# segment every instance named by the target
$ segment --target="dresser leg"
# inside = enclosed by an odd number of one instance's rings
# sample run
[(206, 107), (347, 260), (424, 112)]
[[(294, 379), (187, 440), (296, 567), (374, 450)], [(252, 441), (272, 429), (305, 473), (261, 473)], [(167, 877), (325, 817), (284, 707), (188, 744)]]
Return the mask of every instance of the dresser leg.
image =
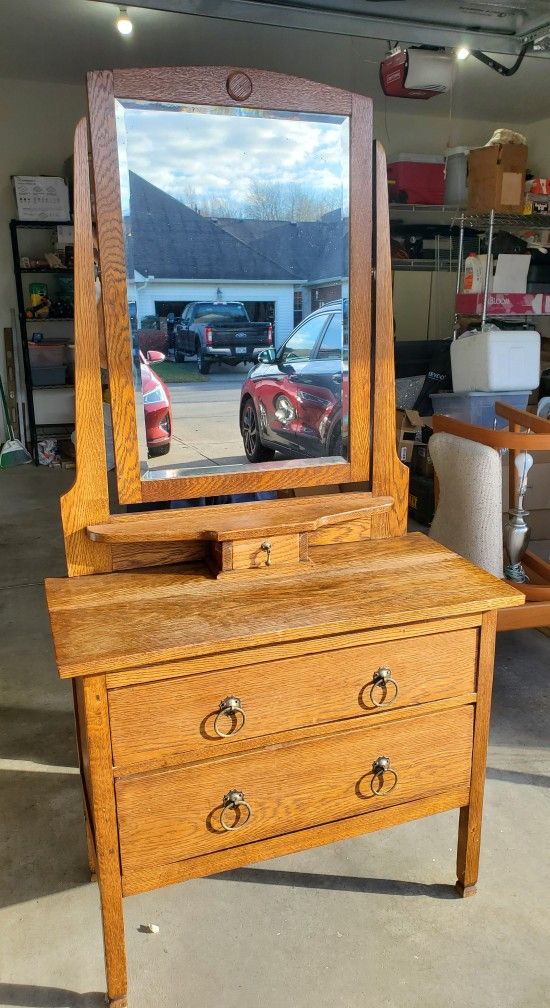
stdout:
[(457, 878), (456, 889), (463, 898), (475, 895), (479, 864), (484, 790), (488, 741), (496, 630), (496, 614), (492, 612), (483, 615), (479, 647), (477, 691), (472, 756), (470, 795), (469, 805), (460, 808), (457, 854)]
[(87, 738), (92, 784), (92, 809), (95, 831), (95, 850), (101, 905), (107, 987), (107, 1004), (112, 1008), (127, 1008), (127, 980), (122, 890), (110, 733), (105, 676), (95, 676), (84, 679), (83, 688)]
[(480, 851), (481, 809), (478, 817), (470, 804), (460, 809), (457, 855), (457, 880), (455, 888), (461, 897), (465, 898), (475, 895), (478, 872)]

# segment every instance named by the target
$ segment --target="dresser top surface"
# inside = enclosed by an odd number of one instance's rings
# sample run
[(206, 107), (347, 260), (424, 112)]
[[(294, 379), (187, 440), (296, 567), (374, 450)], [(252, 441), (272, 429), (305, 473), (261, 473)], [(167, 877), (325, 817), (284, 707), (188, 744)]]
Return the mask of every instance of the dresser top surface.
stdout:
[(201, 566), (185, 566), (47, 580), (46, 590), (59, 674), (64, 678), (275, 643), (474, 613), (523, 604), (524, 596), (512, 587), (476, 567), (419, 533), (398, 538), (313, 548), (313, 564), (298, 575), (259, 571), (243, 578), (213, 579)]

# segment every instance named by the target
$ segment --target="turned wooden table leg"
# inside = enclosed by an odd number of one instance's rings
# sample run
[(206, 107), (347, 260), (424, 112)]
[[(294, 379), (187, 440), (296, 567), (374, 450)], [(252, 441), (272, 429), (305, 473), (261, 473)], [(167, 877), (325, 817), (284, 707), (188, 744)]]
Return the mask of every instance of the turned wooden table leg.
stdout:
[(493, 672), (496, 629), (496, 614), (492, 612), (483, 616), (480, 638), (478, 669), (477, 698), (474, 731), (470, 795), (469, 804), (460, 809), (457, 854), (457, 876), (456, 889), (461, 896), (468, 897), (475, 894), (478, 875), (485, 777), (488, 741)]
[(94, 676), (85, 679), (83, 684), (84, 704), (89, 759), (93, 782), (92, 807), (95, 830), (95, 847), (102, 916), (107, 987), (107, 1002), (111, 1008), (127, 1008), (127, 978), (121, 876), (116, 815), (113, 772), (105, 676)]

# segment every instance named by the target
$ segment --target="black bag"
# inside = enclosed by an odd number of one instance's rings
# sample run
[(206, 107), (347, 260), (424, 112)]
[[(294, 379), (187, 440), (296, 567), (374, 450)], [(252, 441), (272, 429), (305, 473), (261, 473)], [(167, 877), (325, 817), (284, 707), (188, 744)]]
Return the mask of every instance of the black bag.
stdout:
[(438, 348), (430, 362), (424, 382), (415, 402), (414, 409), (418, 411), (421, 416), (430, 416), (434, 413), (430, 395), (434, 393), (445, 391), (452, 391), (452, 384), (450, 350), (452, 339), (442, 342), (438, 340)]

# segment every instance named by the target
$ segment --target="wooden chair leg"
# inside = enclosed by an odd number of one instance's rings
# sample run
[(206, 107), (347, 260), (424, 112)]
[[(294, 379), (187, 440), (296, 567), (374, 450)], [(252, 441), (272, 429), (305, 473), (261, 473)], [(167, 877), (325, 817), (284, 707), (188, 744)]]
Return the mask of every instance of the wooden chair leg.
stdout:
[(496, 613), (488, 613), (483, 618), (480, 637), (476, 712), (475, 717), (469, 805), (460, 808), (457, 854), (457, 876), (456, 889), (461, 896), (467, 897), (475, 895), (479, 864), (484, 787), (487, 753), (496, 628)]

